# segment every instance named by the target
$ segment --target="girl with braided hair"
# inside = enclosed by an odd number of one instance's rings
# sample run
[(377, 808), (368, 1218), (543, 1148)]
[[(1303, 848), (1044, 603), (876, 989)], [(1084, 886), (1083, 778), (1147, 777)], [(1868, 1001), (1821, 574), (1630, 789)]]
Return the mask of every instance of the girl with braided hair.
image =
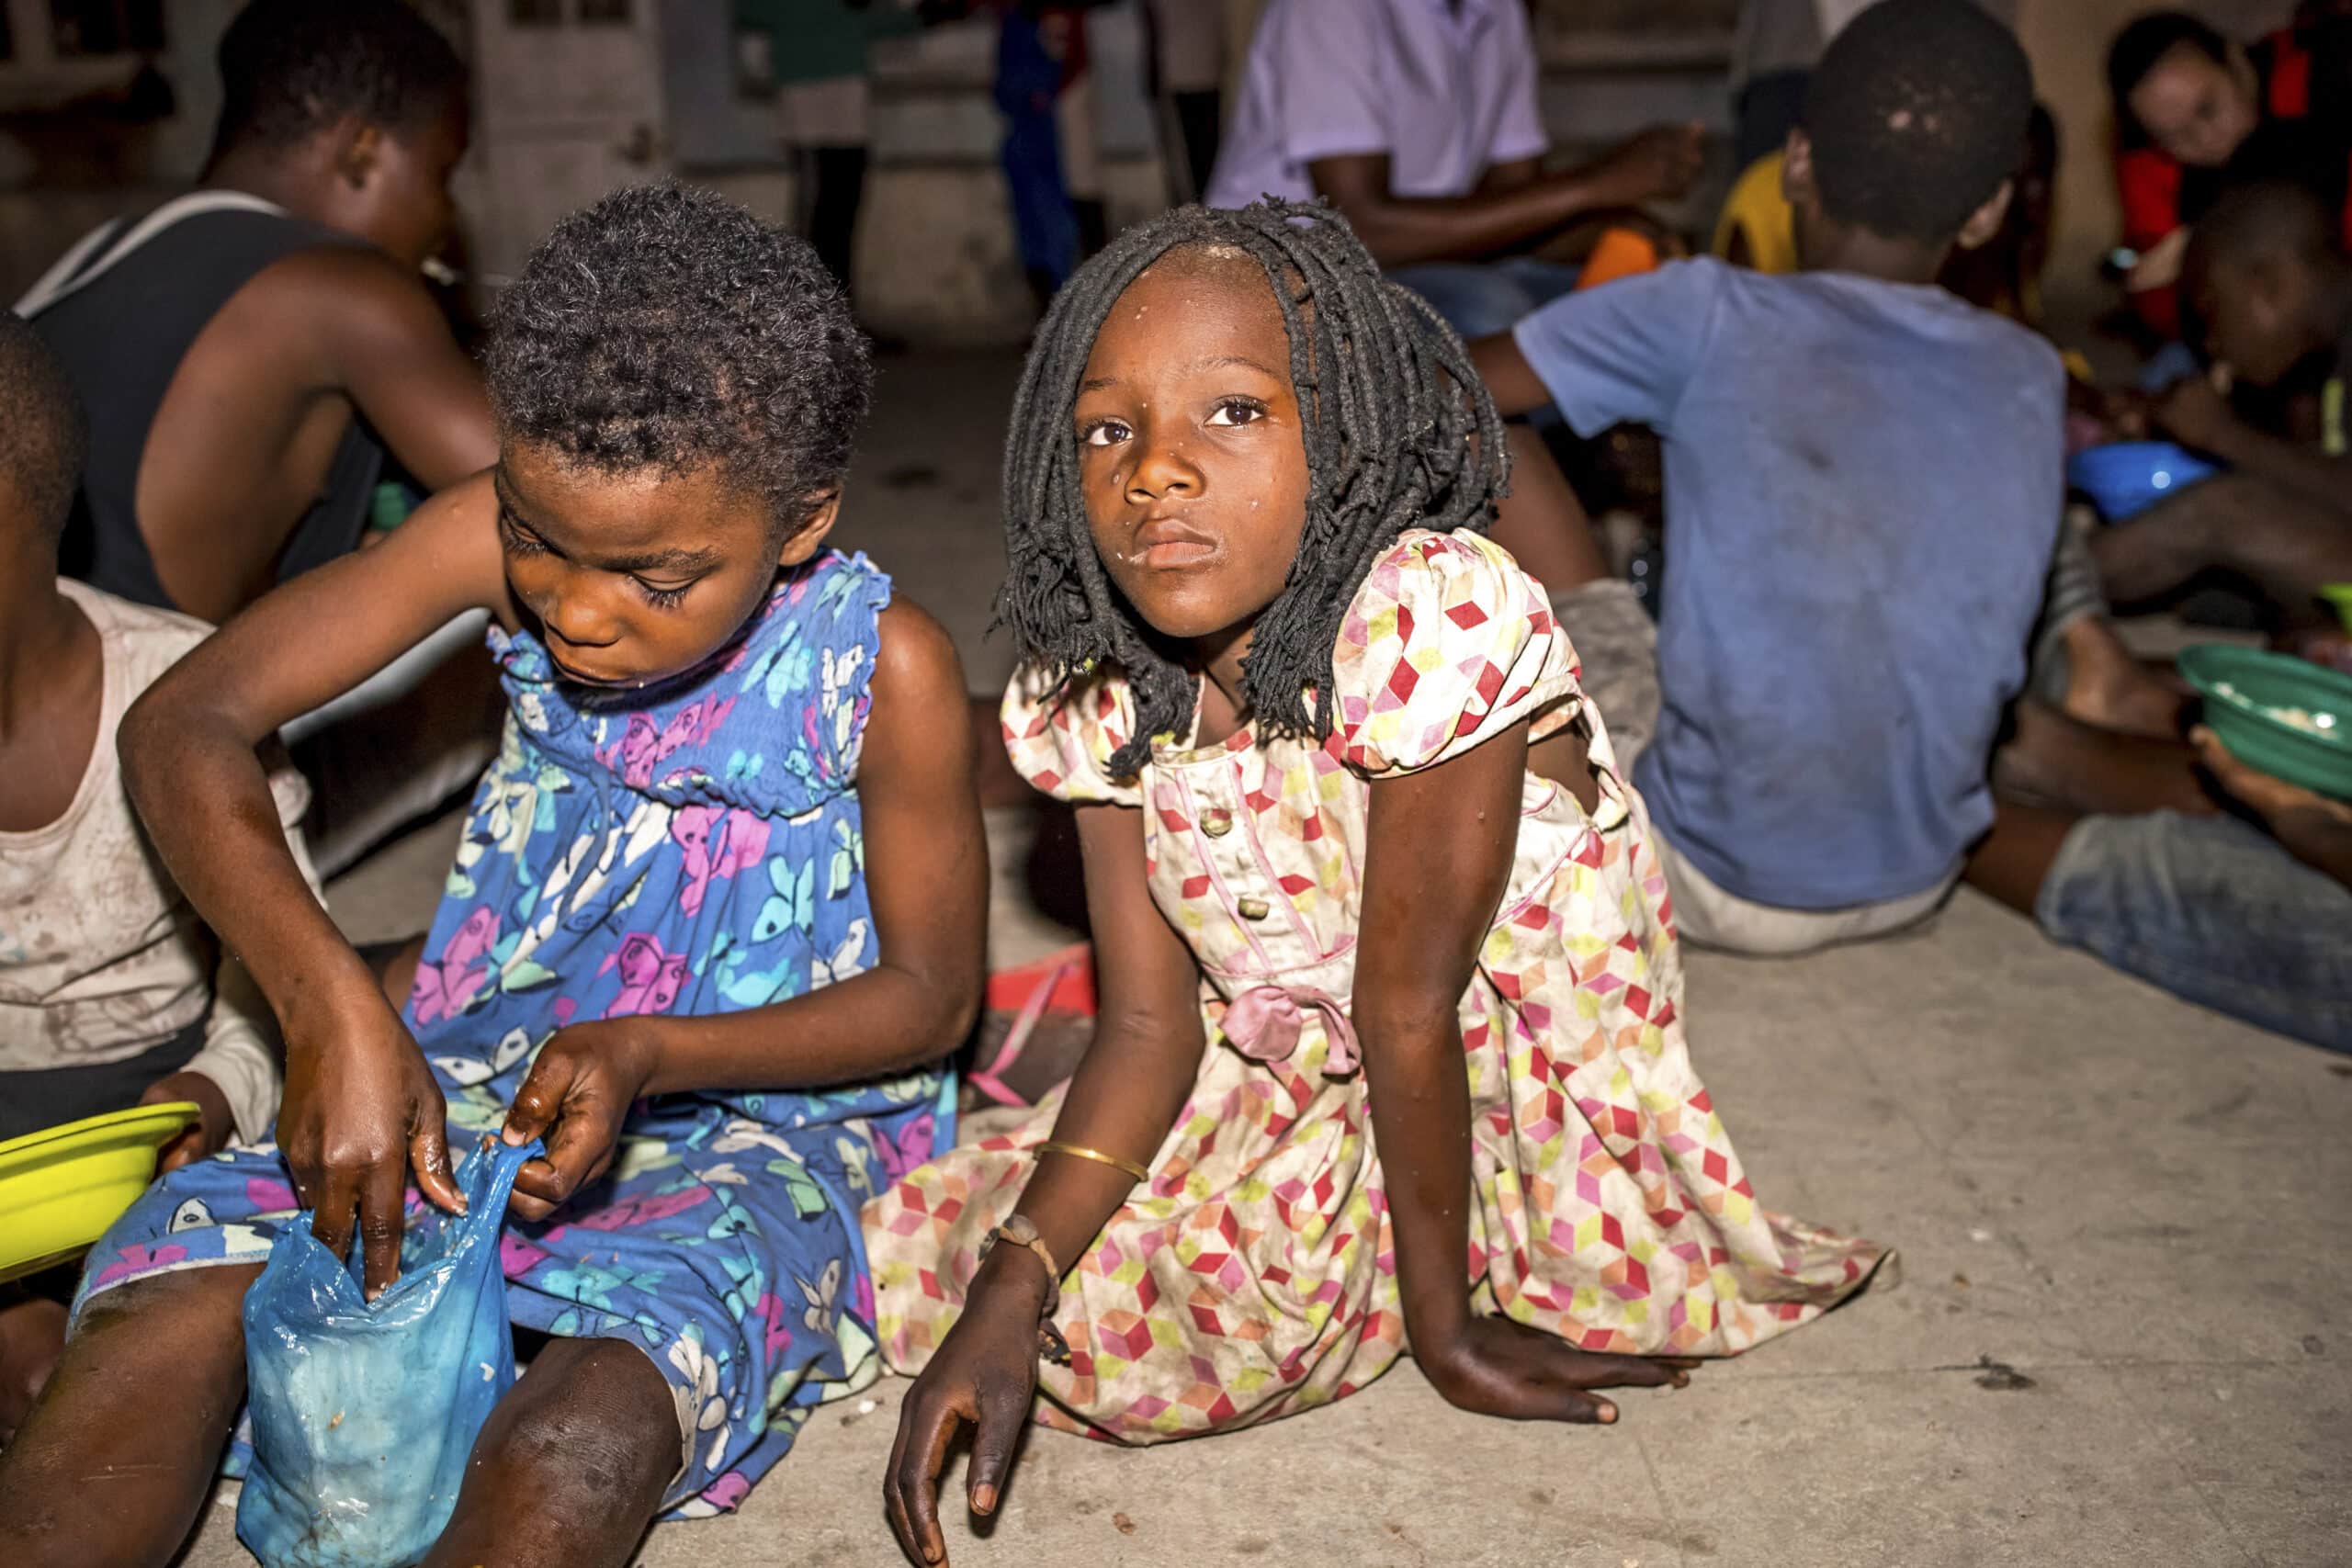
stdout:
[(1679, 962), (1642, 806), (1623, 779), (1542, 588), (1481, 534), (1506, 479), (1503, 434), (1457, 339), (1376, 265), (1329, 209), (1272, 202), (1239, 211), (1182, 210), (1128, 233), (1078, 273), (1041, 325), (1013, 412), (1005, 479), (1011, 570), (1000, 611), (1028, 655), (1002, 705), (1014, 764), (1078, 813), (1102, 998), (1098, 1035), (1075, 1077), (1024, 1123), (902, 1176), (865, 1214), (885, 1355), (921, 1378), (906, 1399), (885, 1489), (891, 1521), (911, 1555), (942, 1562), (936, 1479), (959, 1425), (974, 1423), (970, 1506), (994, 1510), (1025, 1415), (1114, 1440), (1143, 1443), (1255, 1423), (1327, 1403), (1371, 1382), (1408, 1346), (1449, 1401), (1511, 1418), (1613, 1421), (1600, 1386), (1681, 1384), (1695, 1357), (1735, 1353), (1815, 1316), (1862, 1285), (1883, 1254), (1762, 1210), (1684, 1050)]

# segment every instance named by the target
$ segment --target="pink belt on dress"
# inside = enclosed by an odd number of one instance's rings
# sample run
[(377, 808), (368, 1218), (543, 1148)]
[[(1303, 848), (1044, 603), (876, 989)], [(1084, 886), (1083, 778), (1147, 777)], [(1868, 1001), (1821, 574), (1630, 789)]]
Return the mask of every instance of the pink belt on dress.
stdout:
[(1321, 1014), (1329, 1048), (1322, 1069), (1326, 1076), (1343, 1077), (1357, 1071), (1361, 1059), (1357, 1037), (1342, 1003), (1320, 988), (1264, 984), (1239, 994), (1229, 1004), (1221, 1025), (1228, 1041), (1244, 1055), (1266, 1063), (1286, 1062), (1296, 1052), (1306, 1009)]

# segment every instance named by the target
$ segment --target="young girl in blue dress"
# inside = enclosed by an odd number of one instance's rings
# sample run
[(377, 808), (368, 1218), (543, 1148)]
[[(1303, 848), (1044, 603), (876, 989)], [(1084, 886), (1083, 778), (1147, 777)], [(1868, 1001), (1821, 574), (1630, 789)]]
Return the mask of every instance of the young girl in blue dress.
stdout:
[[(488, 1134), (548, 1145), (519, 1178), (503, 1251), (514, 1323), (554, 1337), (480, 1434), (458, 1506), (431, 1562), (621, 1562), (652, 1517), (729, 1509), (787, 1450), (812, 1409), (876, 1375), (872, 1286), (858, 1232), (858, 1207), (950, 1137), (940, 1061), (968, 1028), (979, 994), (986, 882), (961, 671), (945, 635), (865, 558), (825, 547), (870, 382), (865, 351), (837, 288), (806, 245), (715, 197), (665, 186), (622, 193), (560, 225), (501, 305), (487, 367), (503, 437), (497, 468), (435, 499), (380, 546), (305, 576), (269, 596), (157, 684), (122, 727), (128, 776), (155, 840), (194, 903), (246, 960), (284, 1024), (288, 1070), (276, 1142), (183, 1168), (153, 1189), (93, 1253), (66, 1360), (0, 1468), (0, 1561), (160, 1563), (177, 1551), (232, 1438), (244, 1387), (239, 1303), (279, 1228), (305, 1208), (330, 1248), (359, 1241), (371, 1295), (397, 1273), (404, 1197), (460, 1208), (449, 1153)], [(486, 605), (511, 712), (410, 979), (371, 974), (306, 890), (288, 854), (253, 748), (287, 720), (349, 689), (454, 615)], [(100, 1493), (75, 1480), (112, 1465), (149, 1479)]]

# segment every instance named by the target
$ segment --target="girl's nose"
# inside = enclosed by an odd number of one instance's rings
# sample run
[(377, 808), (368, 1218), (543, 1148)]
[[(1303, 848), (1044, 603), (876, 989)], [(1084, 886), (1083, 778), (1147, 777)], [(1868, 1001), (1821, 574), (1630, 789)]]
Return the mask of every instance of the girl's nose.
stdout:
[(1202, 472), (1184, 453), (1180, 439), (1152, 440), (1144, 448), (1128, 480), (1127, 495), (1130, 502), (1144, 502), (1171, 496), (1196, 497), (1203, 487)]
[(575, 592), (565, 592), (548, 595), (535, 608), (545, 629), (560, 642), (573, 648), (604, 648), (612, 646), (621, 638), (619, 620), (597, 606), (593, 594)]

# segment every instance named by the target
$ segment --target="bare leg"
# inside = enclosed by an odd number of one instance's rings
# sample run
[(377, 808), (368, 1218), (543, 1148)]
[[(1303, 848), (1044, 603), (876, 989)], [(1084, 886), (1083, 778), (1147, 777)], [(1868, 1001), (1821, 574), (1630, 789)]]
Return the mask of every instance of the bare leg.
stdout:
[(1995, 784), (2010, 798), (2077, 814), (2136, 814), (2165, 809), (2205, 815), (2218, 809), (2201, 782), (2194, 751), (2184, 742), (2158, 740), (2096, 729), (2029, 698), (2017, 705), (2015, 731), (1993, 761)]
[(2352, 513), (2324, 507), (2250, 476), (2236, 473), (2210, 479), (2127, 523), (2099, 531), (2090, 543), (2109, 602), (2126, 604), (2153, 600), (2178, 591), (2202, 570), (2222, 568), (2252, 580), (2292, 624), (2315, 620), (2314, 592), (2324, 582), (2352, 581)]
[(1973, 851), (1962, 874), (1968, 884), (2030, 919), (2034, 916), (2040, 891), (2065, 839), (2079, 819), (2075, 815), (1997, 798), (1996, 824)]
[(2082, 723), (2118, 733), (2165, 740), (2178, 740), (2186, 695), (2143, 665), (2129, 652), (2104, 616), (2093, 615), (2080, 617), (2061, 633), (2066, 649), (2067, 681), (2063, 711)]
[(628, 1563), (653, 1517), (681, 1457), (677, 1415), (670, 1386), (641, 1350), (622, 1341), (556, 1339), (538, 1355), (527, 1374), (502, 1400), (476, 1439), (455, 1514), (424, 1568), (456, 1568), (492, 1562), (503, 1568), (590, 1568)]
[(169, 1562), (196, 1524), (244, 1393), (245, 1373), (240, 1305), (258, 1265), (198, 1269), (122, 1286), (93, 1302), (31, 1414), (0, 1458), (0, 1561), (15, 1568), (80, 1568)]
[(1515, 423), (1509, 430), (1512, 464), (1511, 494), (1499, 502), (1492, 536), (1556, 599), (1582, 584), (1611, 576), (1590, 519), (1539, 434), (1529, 426)]
[(49, 1378), (63, 1349), (67, 1312), (61, 1303), (9, 1286), (0, 1286), (0, 1444), (5, 1444), (26, 1416)]

